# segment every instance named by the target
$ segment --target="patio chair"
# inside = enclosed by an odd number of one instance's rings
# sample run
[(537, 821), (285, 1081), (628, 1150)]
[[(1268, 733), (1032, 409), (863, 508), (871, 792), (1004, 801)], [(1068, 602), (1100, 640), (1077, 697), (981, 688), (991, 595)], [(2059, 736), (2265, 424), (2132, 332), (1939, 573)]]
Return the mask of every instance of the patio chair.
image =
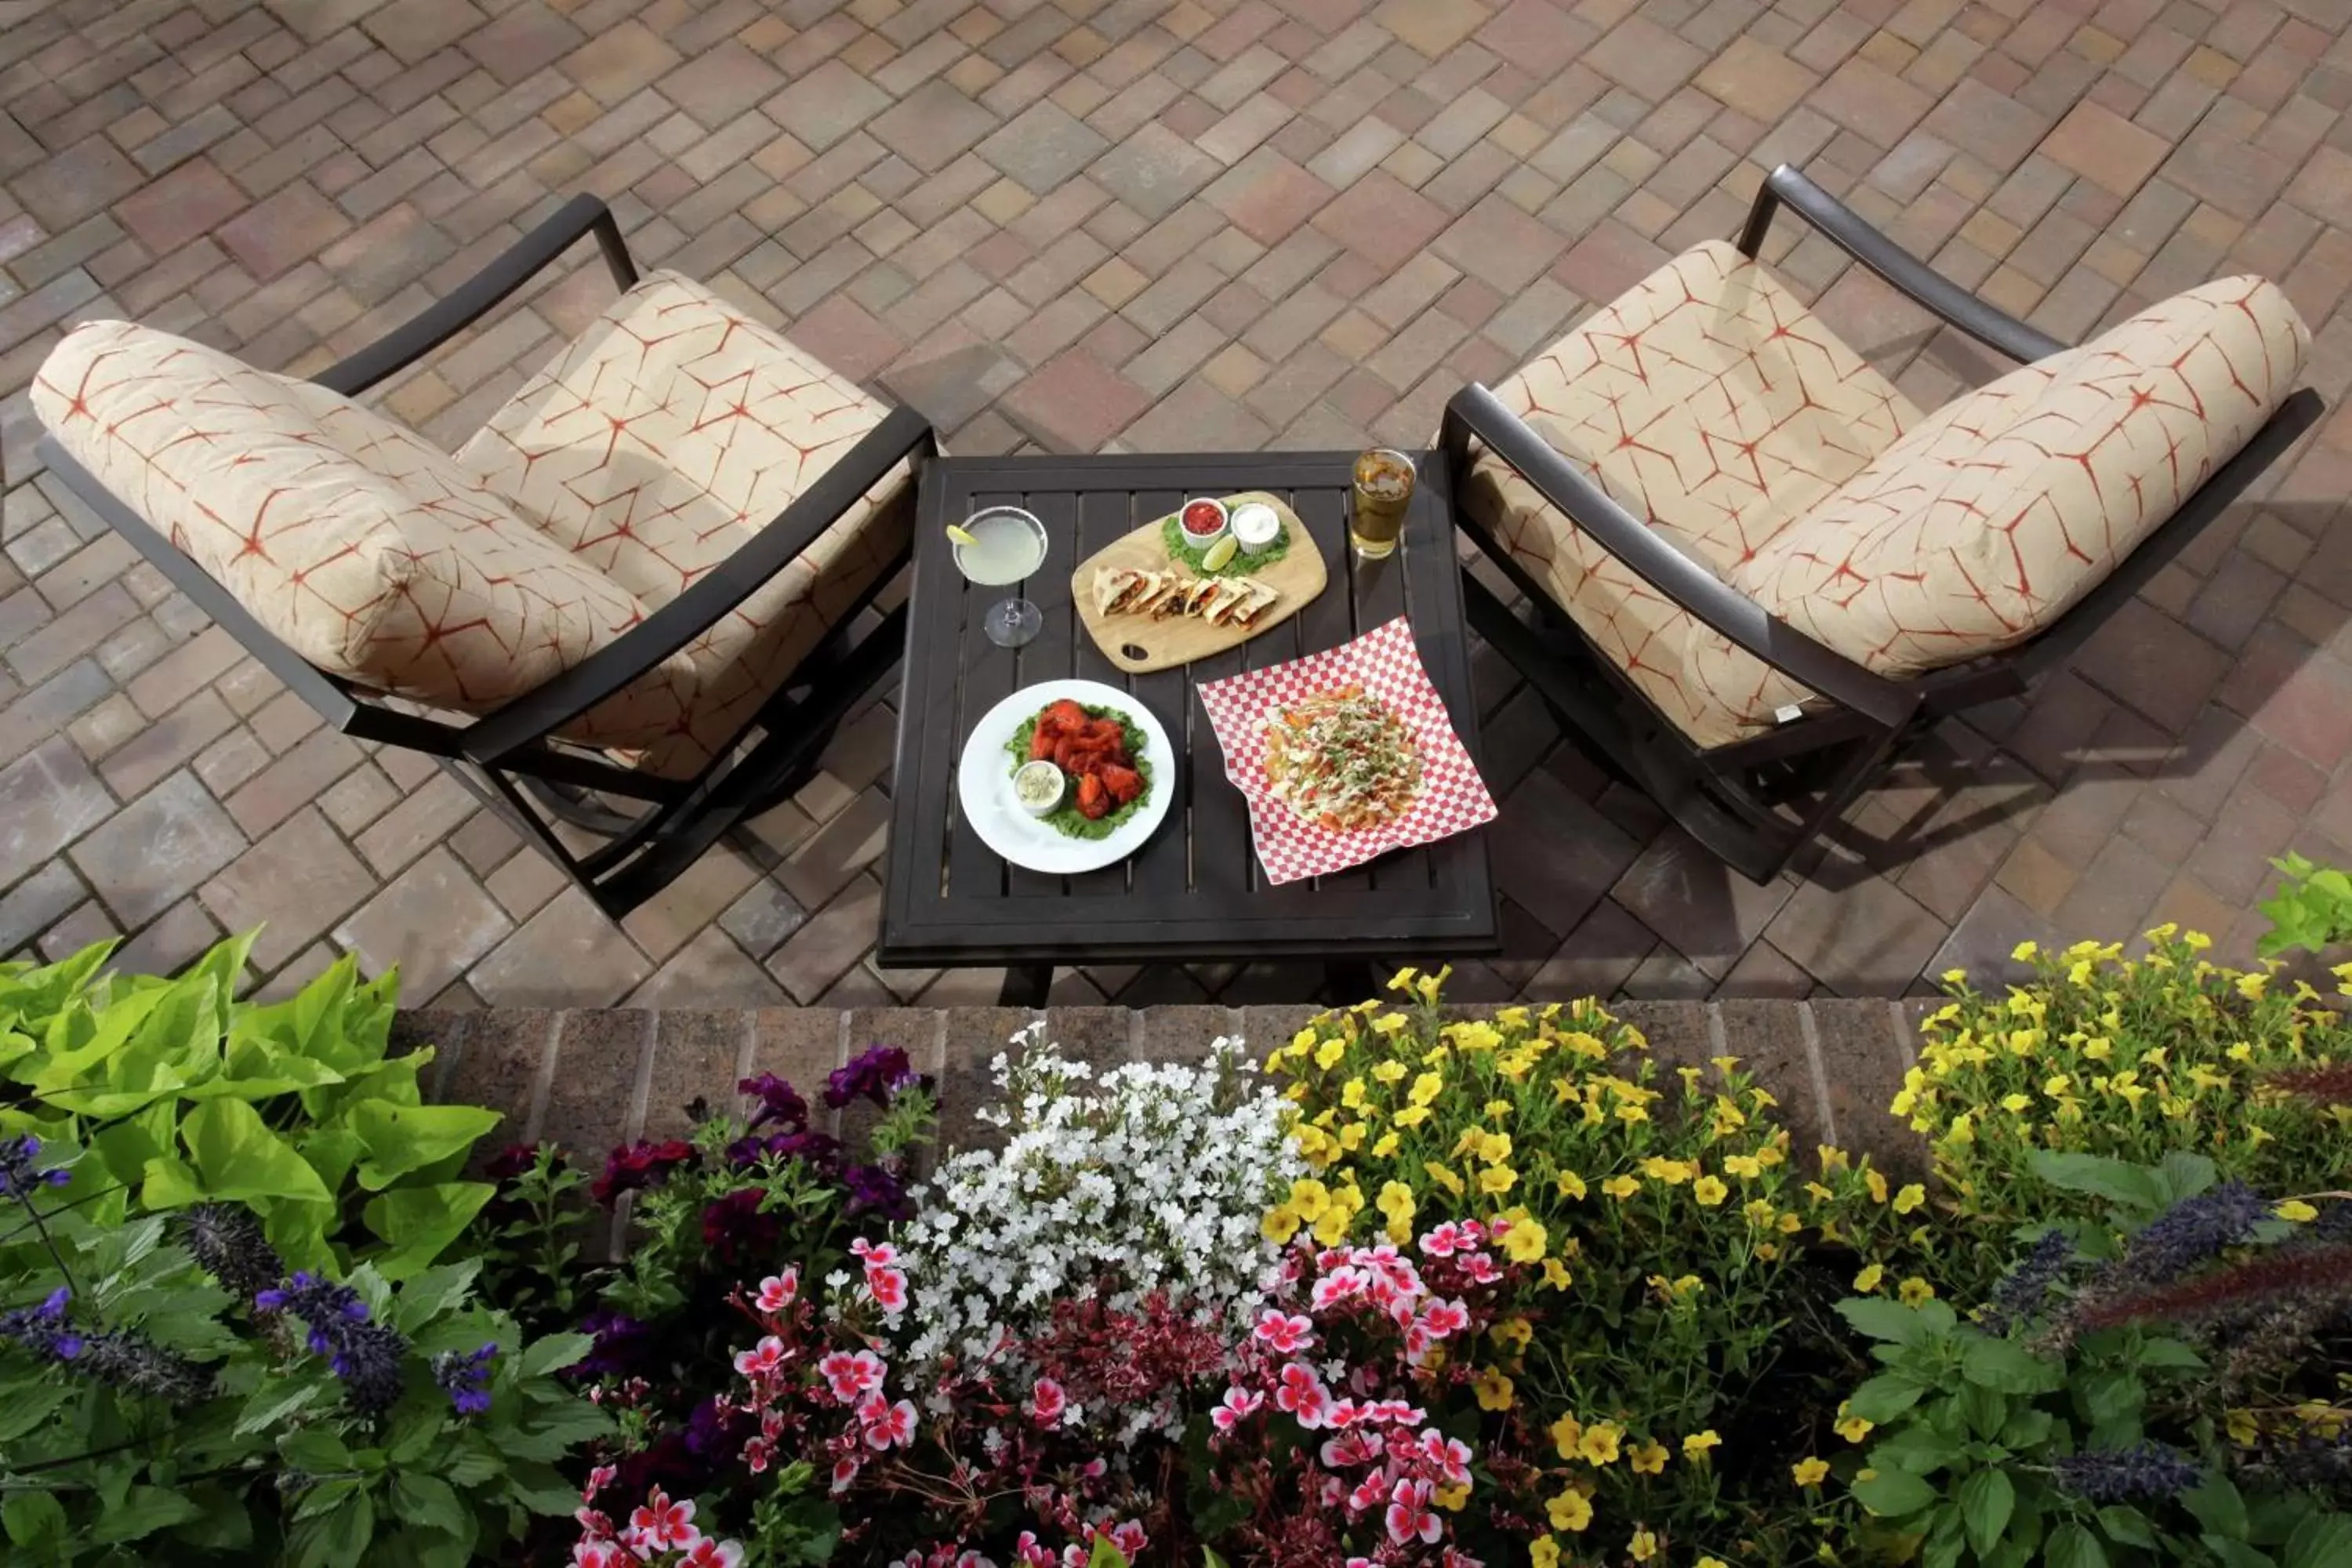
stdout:
[[(2296, 386), (2310, 335), (2279, 289), (2252, 277), (2210, 283), (2144, 310), (2084, 346), (2071, 349), (1940, 278), (1792, 167), (1767, 179), (1737, 244), (1706, 242), (1675, 258), (1494, 389), (1474, 384), (1451, 400), (1438, 437), (1452, 461), (1460, 525), (1535, 608), (1526, 620), (1472, 574), (1464, 582), (1470, 621), (1608, 764), (1651, 795), (1696, 838), (1749, 879), (1766, 883), (1881, 773), (1905, 742), (1951, 713), (2023, 692), (2033, 677), (2067, 657), (2316, 422), (2321, 398)], [(2023, 365), (1925, 416), (1756, 260), (1772, 216), (1784, 203), (1837, 247), (1944, 321)]]
[[(553, 858), (615, 920), (657, 892), (731, 826), (797, 789), (836, 726), (902, 653), (906, 611), (860, 617), (909, 556), (914, 464), (938, 449), (929, 425), (911, 409), (892, 410), (708, 289), (669, 271), (639, 276), (604, 203), (581, 195), (416, 319), (308, 382), (256, 370), (214, 349), (131, 323), (96, 321), (72, 331), (43, 363), (33, 389), (46, 460), (72, 489), (338, 731), (433, 755)], [(451, 455), (352, 399), (449, 341), (593, 233), (621, 296)]]

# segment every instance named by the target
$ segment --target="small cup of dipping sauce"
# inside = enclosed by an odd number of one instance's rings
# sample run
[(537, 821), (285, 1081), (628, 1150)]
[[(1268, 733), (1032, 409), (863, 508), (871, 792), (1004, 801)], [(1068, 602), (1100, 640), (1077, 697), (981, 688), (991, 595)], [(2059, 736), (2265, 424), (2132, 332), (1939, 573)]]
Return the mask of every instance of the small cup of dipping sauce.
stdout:
[(1279, 517), (1272, 508), (1261, 502), (1250, 502), (1234, 509), (1230, 517), (1231, 531), (1241, 550), (1254, 556), (1271, 546), (1280, 538), (1282, 525)]
[(1198, 498), (1186, 501), (1179, 515), (1180, 526), (1186, 543), (1196, 549), (1213, 543), (1226, 533), (1228, 521), (1226, 508), (1221, 501), (1207, 498)]
[(1038, 760), (1025, 763), (1013, 774), (1013, 793), (1022, 808), (1032, 816), (1042, 817), (1053, 812), (1061, 805), (1066, 790), (1066, 780), (1062, 769), (1052, 761)]

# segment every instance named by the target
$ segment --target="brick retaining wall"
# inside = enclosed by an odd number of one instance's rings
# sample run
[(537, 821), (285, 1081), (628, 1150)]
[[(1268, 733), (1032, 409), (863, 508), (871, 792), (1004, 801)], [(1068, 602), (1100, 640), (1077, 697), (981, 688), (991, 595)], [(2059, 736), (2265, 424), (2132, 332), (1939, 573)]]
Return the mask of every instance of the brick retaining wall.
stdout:
[[(489, 1106), (509, 1118), (484, 1151), (518, 1139), (549, 1139), (591, 1161), (618, 1142), (683, 1135), (694, 1099), (727, 1105), (740, 1077), (774, 1070), (814, 1100), (825, 1074), (870, 1044), (898, 1045), (940, 1084), (943, 1149), (971, 1141), (973, 1109), (986, 1100), (989, 1061), (1038, 1012), (1001, 1008), (832, 1010), (787, 1008), (753, 1011), (651, 1010), (407, 1012), (399, 1017), (401, 1045), (436, 1044), (439, 1056), (425, 1079), (433, 1099)], [(1801, 1156), (1821, 1141), (1838, 1142), (1898, 1164), (1917, 1163), (1916, 1142), (1885, 1110), (1914, 1054), (1914, 1025), (1931, 1000), (1626, 1002), (1612, 1009), (1644, 1032), (1666, 1066), (1697, 1065), (1726, 1052), (1741, 1057), (1778, 1101)], [(1219, 1035), (1238, 1035), (1261, 1051), (1287, 1040), (1317, 1008), (1296, 1006), (1043, 1009), (1048, 1033), (1071, 1056), (1096, 1062), (1198, 1058)]]

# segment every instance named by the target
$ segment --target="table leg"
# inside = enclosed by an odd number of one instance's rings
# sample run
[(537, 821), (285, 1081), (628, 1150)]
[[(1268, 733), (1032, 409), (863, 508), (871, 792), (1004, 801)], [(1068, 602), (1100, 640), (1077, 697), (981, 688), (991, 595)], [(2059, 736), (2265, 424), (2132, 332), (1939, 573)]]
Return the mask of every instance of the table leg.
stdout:
[(1339, 960), (1327, 963), (1324, 993), (1332, 1005), (1344, 1006), (1381, 995), (1379, 988), (1381, 978), (1371, 963), (1360, 960)]
[(1052, 979), (1052, 966), (1048, 964), (1007, 966), (1000, 992), (999, 1005), (1007, 1007), (1041, 1008), (1045, 1006)]

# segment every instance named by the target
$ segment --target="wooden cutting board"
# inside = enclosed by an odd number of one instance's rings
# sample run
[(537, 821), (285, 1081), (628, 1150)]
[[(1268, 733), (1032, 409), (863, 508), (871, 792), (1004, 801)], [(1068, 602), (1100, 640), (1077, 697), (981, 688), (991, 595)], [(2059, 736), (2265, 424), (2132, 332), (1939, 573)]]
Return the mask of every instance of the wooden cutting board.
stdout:
[[(1279, 561), (1254, 567), (1242, 553), (1219, 576), (1249, 575), (1278, 591), (1282, 596), (1246, 628), (1216, 626), (1182, 615), (1156, 621), (1148, 615), (1098, 616), (1094, 607), (1093, 580), (1100, 567), (1163, 572), (1172, 565), (1161, 534), (1165, 515), (1127, 534), (1078, 564), (1072, 577), (1073, 603), (1094, 642), (1112, 663), (1129, 673), (1147, 673), (1185, 664), (1234, 647), (1295, 615), (1325, 589), (1328, 575), (1318, 547), (1294, 511), (1270, 493), (1249, 491), (1221, 497), (1230, 510), (1255, 500), (1274, 508), (1288, 533), (1289, 550)], [(1174, 569), (1196, 575), (1180, 562)]]

